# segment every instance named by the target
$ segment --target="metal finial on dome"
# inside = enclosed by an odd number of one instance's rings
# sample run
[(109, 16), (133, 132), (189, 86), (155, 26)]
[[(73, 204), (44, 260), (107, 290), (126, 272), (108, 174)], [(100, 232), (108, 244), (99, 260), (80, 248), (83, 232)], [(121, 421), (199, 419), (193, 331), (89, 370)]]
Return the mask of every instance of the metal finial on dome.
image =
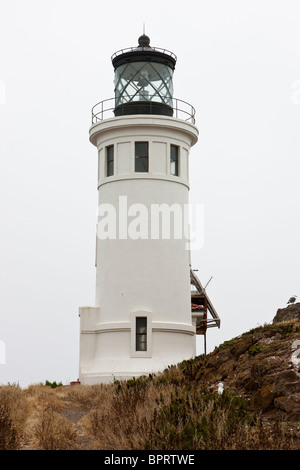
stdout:
[(139, 47), (149, 47), (150, 45), (150, 38), (146, 35), (144, 34), (140, 36), (138, 40)]

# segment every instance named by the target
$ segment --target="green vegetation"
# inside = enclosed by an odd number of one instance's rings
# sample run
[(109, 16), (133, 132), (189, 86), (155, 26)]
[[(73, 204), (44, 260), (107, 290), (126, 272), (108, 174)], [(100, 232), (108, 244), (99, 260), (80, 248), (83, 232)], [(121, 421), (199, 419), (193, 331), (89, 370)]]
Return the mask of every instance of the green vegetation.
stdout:
[(51, 382), (47, 380), (45, 382), (45, 386), (48, 386), (52, 388), (56, 388), (62, 386), (63, 386), (62, 382), (57, 383), (56, 381), (52, 382)]
[(185, 389), (176, 389), (168, 405), (163, 405), (158, 412), (154, 414), (148, 439), (145, 443), (145, 448), (152, 449), (172, 450), (217, 449), (231, 448), (237, 445), (241, 448), (242, 442), (251, 427), (255, 429), (256, 417), (249, 411), (247, 402), (242, 398), (225, 391), (222, 395), (201, 393), (200, 391)]
[(250, 356), (253, 356), (262, 351), (262, 345), (260, 344), (255, 344), (249, 348), (249, 352)]

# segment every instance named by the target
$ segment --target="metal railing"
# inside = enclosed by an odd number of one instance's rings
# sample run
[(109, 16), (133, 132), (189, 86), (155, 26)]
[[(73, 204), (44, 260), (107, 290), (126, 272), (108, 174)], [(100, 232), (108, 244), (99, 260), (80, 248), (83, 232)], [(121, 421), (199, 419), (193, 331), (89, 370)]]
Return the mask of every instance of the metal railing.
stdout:
[[(94, 124), (105, 119), (115, 116), (114, 111), (116, 107), (115, 104), (115, 97), (101, 101), (95, 105), (92, 109), (92, 124)], [(173, 97), (173, 117), (195, 124), (195, 108), (190, 104), (182, 100)], [(133, 101), (128, 101), (129, 103)]]
[(174, 59), (176, 62), (177, 60), (177, 56), (172, 52), (166, 49), (155, 47), (142, 47), (140, 46), (135, 48), (133, 47), (125, 48), (120, 50), (116, 52), (111, 56), (111, 60), (113, 61), (113, 59), (122, 54), (130, 52), (143, 51), (152, 51), (162, 53), (168, 55)]

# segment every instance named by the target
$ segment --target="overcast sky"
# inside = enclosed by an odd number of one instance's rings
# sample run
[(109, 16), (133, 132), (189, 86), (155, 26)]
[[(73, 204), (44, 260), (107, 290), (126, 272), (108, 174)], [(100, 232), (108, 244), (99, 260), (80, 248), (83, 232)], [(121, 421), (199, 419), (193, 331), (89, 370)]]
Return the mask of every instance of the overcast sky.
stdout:
[[(207, 347), (208, 353), (221, 343), (257, 326), (272, 322), (278, 308), (284, 306), (291, 295), (300, 293), (300, 229), (299, 224), (300, 132), (300, 5), (298, 0), (213, 0), (104, 2), (99, 0), (0, 0), (0, 342), (6, 353), (5, 364), (0, 364), (0, 383), (18, 383), (23, 386), (48, 380), (67, 383), (78, 378), (79, 340), (78, 306), (94, 305), (95, 287), (95, 232), (97, 201), (97, 152), (88, 139), (92, 106), (99, 101), (113, 96), (113, 69), (110, 56), (117, 50), (136, 45), (144, 24), (152, 46), (167, 48), (178, 56), (174, 79), (174, 96), (190, 103), (196, 108), (196, 124), (200, 132), (199, 141), (190, 153), (190, 203), (205, 205), (204, 248), (192, 254), (193, 267), (204, 285), (213, 276), (207, 291), (221, 319), (221, 328), (208, 330)], [(198, 337), (198, 353), (203, 354), (203, 337)]]

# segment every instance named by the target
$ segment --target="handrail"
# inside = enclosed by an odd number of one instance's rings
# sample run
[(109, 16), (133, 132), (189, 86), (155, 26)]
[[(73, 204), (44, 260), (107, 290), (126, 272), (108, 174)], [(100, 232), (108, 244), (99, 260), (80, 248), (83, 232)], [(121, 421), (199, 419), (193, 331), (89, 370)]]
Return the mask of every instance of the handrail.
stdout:
[[(115, 101), (115, 97), (103, 100), (94, 105), (92, 109), (92, 124), (94, 124), (110, 117), (114, 117)], [(173, 107), (174, 117), (190, 122), (195, 125), (195, 108), (190, 104), (184, 101), (177, 98), (173, 98)]]
[(112, 61), (118, 56), (128, 52), (145, 51), (152, 51), (161, 53), (169, 55), (171, 57), (177, 61), (177, 56), (172, 52), (166, 49), (155, 47), (144, 47), (138, 46), (140, 47), (130, 47), (119, 50), (112, 55), (111, 58)]

